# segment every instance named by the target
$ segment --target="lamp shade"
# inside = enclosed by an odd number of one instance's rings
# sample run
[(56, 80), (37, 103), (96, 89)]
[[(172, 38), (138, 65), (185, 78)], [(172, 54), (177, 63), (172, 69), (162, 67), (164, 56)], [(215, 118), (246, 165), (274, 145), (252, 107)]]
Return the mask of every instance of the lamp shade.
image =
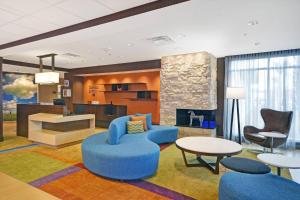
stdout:
[(241, 99), (245, 98), (245, 89), (240, 87), (227, 87), (226, 90), (226, 98), (231, 99)]
[(35, 83), (38, 84), (52, 84), (59, 83), (59, 73), (57, 72), (42, 72), (40, 73), (36, 73), (35, 76)]

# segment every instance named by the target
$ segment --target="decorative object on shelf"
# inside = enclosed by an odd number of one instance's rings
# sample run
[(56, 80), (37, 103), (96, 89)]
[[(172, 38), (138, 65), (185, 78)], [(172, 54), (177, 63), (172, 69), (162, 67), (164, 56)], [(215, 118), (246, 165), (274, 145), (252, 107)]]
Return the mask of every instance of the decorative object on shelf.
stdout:
[(239, 99), (241, 99), (245, 98), (245, 92), (244, 88), (238, 87), (227, 87), (226, 92), (226, 98), (229, 99), (233, 99), (232, 106), (231, 118), (230, 133), (229, 139), (231, 140), (232, 138), (233, 121), (234, 113), (235, 101), (237, 105), (237, 114), (238, 130), (239, 144), (241, 144), (241, 140), (242, 140), (241, 136), (240, 123), (239, 104)]
[(63, 89), (63, 97), (71, 97), (71, 89)]
[(112, 91), (128, 91), (128, 87), (129, 88), (127, 83), (123, 83), (125, 84), (113, 84), (111, 85)]
[(200, 127), (202, 127), (202, 124), (204, 120), (204, 116), (202, 115), (196, 115), (194, 111), (191, 110), (187, 112), (190, 114), (190, 122), (189, 126), (191, 127), (193, 123), (194, 118), (195, 119), (199, 120), (200, 124)]
[(69, 80), (64, 80), (64, 87), (69, 87)]
[[(45, 54), (47, 55), (36, 56), (39, 58), (40, 68), (40, 72), (35, 74), (35, 83), (38, 84), (54, 84), (59, 83), (59, 73), (57, 72), (55, 72), (55, 56), (58, 54)], [(51, 57), (51, 61), (52, 71), (50, 72), (43, 72), (43, 64), (42, 59), (47, 57)]]
[[(176, 126), (182, 127), (194, 128), (201, 129), (215, 129), (216, 127), (216, 110), (210, 110), (192, 109), (188, 109), (176, 108)], [(203, 120), (201, 124), (199, 120), (195, 121), (194, 119), (192, 126), (192, 127), (190, 125), (190, 116), (189, 111), (193, 111), (197, 116), (203, 116)], [(189, 130), (191, 129), (187, 129), (185, 130)]]

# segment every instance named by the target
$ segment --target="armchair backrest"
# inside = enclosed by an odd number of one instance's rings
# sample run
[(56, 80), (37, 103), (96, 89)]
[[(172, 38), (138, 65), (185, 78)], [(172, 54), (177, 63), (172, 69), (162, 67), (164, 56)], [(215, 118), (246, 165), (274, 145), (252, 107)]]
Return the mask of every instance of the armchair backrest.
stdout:
[(123, 116), (118, 118), (117, 118), (112, 121), (109, 126), (108, 131), (108, 136), (107, 140), (108, 144), (115, 145), (120, 143), (120, 139), (123, 135), (127, 133), (127, 121), (131, 120), (130, 119), (130, 116)]
[(292, 121), (293, 113), (292, 111), (283, 112), (270, 109), (261, 109), (261, 115), (265, 123), (264, 131), (275, 131), (288, 135)]

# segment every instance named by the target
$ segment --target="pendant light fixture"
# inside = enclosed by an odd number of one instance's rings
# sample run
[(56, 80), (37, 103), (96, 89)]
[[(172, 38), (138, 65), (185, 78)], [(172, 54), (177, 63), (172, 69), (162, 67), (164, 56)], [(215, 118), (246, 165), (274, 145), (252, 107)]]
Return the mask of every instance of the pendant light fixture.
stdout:
[[(59, 83), (59, 73), (54, 71), (56, 70), (54, 69), (55, 65), (55, 56), (58, 54), (47, 54), (45, 55), (37, 56), (39, 59), (40, 68), (40, 72), (35, 74), (35, 83), (38, 84), (45, 84), (43, 85), (50, 84), (54, 84)], [(51, 57), (51, 63), (52, 71), (50, 72), (43, 72), (43, 58), (49, 58), (47, 57)]]

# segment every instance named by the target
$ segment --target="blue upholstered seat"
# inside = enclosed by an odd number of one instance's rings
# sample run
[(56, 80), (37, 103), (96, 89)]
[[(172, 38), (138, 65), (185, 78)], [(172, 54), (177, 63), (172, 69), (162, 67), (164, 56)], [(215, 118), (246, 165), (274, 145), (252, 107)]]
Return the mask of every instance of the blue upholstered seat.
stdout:
[(229, 157), (221, 160), (221, 164), (227, 168), (238, 172), (252, 174), (263, 174), (270, 173), (271, 171), (270, 167), (263, 163), (258, 161), (246, 158), (236, 157)]
[(178, 131), (177, 127), (167, 126), (152, 126), (151, 129), (143, 133), (137, 134), (126, 134), (126, 122), (130, 119), (129, 115), (124, 117), (121, 117), (112, 121), (109, 128), (108, 132), (98, 134), (91, 136), (83, 141), (82, 146), (82, 153), (84, 166), (94, 173), (102, 176), (115, 179), (128, 180), (139, 179), (153, 175), (156, 171), (158, 166), (160, 150), (158, 144), (173, 142), (177, 139)]
[(282, 177), (270, 174), (257, 175), (234, 172), (224, 173), (220, 181), (219, 188), (219, 200), (286, 200), (300, 200), (300, 185), (297, 183)]

